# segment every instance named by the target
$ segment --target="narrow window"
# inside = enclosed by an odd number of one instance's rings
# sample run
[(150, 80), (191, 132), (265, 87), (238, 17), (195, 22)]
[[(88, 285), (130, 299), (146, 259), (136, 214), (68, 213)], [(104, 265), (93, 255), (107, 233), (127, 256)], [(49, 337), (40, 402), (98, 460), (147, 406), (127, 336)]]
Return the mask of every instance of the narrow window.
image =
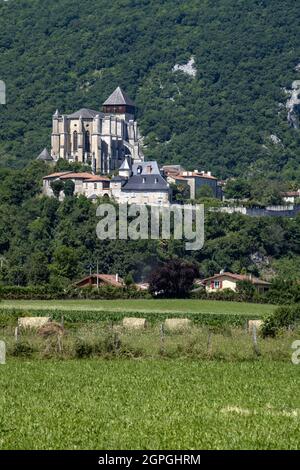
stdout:
[(75, 153), (78, 149), (78, 136), (77, 131), (74, 131), (73, 136), (73, 150)]

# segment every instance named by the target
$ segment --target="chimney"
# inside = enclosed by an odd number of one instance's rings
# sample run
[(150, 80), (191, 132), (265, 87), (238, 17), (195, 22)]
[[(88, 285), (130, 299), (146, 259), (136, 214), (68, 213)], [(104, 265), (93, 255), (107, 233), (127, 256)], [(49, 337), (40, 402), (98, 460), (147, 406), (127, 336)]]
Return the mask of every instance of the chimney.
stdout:
[(118, 284), (119, 280), (119, 274), (116, 274), (116, 281)]

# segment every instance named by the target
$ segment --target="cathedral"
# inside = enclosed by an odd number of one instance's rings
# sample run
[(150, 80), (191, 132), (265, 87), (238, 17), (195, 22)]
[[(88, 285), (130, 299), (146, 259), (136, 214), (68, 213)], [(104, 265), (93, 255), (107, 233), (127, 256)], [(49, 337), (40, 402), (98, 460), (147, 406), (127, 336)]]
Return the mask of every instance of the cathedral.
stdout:
[(51, 141), (51, 160), (56, 161), (60, 158), (73, 162), (90, 164), (93, 172), (99, 174), (111, 174), (120, 168), (126, 159), (131, 163), (144, 161), (142, 149), (142, 139), (135, 118), (135, 104), (124, 92), (119, 86), (103, 104), (102, 111), (98, 111), (84, 108), (69, 115), (60, 114), (58, 110), (53, 116), (53, 123)]

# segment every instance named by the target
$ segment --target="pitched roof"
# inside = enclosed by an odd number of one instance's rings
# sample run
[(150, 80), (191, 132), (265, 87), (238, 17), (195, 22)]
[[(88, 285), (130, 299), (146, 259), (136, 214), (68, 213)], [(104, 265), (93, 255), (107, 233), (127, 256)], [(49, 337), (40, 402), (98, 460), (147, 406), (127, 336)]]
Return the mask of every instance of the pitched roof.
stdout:
[[(161, 175), (158, 165), (156, 161), (144, 161), (142, 162), (138, 162), (134, 163), (133, 162), (132, 171), (134, 175), (146, 175), (150, 174), (155, 175)], [(139, 169), (141, 170), (139, 173)]]
[(85, 281), (89, 281), (92, 277), (92, 281), (94, 278), (96, 282), (98, 276), (99, 281), (108, 284), (112, 285), (116, 287), (121, 287), (125, 284), (124, 283), (123, 279), (120, 277), (118, 277), (118, 282), (116, 278), (117, 275), (99, 274), (93, 274), (88, 276), (75, 283), (75, 287), (85, 282)]
[(78, 119), (81, 117), (84, 119), (93, 119), (98, 115), (102, 115), (104, 114), (99, 111), (93, 110), (91, 109), (83, 108), (67, 116), (70, 119)]
[(126, 105), (135, 107), (135, 104), (126, 94), (120, 87), (117, 87), (114, 91), (103, 104), (104, 106), (115, 105)]
[(146, 192), (151, 191), (169, 191), (169, 185), (161, 175), (150, 174), (148, 175), (133, 175), (123, 187), (123, 191), (142, 191)]
[(120, 170), (130, 170), (130, 165), (128, 159), (129, 158), (125, 158), (122, 164), (119, 169)]
[(78, 173), (72, 172), (66, 174), (61, 176), (61, 179), (90, 179), (94, 176), (90, 173), (86, 172), (80, 172)]
[(70, 171), (67, 171), (63, 172), (59, 172), (53, 173), (42, 178), (45, 179), (59, 178), (65, 175), (73, 173)]
[(42, 152), (41, 152), (37, 158), (37, 160), (48, 161), (53, 161), (53, 159), (49, 153), (47, 149), (48, 148), (44, 148)]
[(185, 178), (196, 178), (211, 179), (216, 180), (218, 179), (210, 174), (206, 173), (187, 172), (190, 173), (186, 175), (184, 174), (180, 174)]
[(86, 179), (85, 178), (85, 182), (95, 182), (106, 181), (110, 181), (110, 179), (106, 177), (98, 175), (90, 175), (90, 177)]
[(223, 272), (223, 273), (216, 274), (213, 276), (205, 279), (201, 282), (205, 283), (212, 280), (217, 279), (221, 277), (229, 277), (237, 281), (249, 281), (253, 284), (270, 285), (270, 283), (266, 281), (264, 281), (258, 278), (248, 275), (244, 275), (227, 272)]

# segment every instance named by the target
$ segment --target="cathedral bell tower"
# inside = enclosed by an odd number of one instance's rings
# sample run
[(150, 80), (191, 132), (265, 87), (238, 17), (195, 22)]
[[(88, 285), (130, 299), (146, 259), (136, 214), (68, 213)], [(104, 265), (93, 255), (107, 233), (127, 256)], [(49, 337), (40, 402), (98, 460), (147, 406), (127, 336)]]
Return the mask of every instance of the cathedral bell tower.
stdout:
[(126, 121), (134, 120), (134, 117), (136, 109), (135, 103), (130, 99), (120, 87), (117, 87), (115, 90), (103, 104), (103, 113), (111, 115), (115, 115), (121, 119), (123, 119)]

